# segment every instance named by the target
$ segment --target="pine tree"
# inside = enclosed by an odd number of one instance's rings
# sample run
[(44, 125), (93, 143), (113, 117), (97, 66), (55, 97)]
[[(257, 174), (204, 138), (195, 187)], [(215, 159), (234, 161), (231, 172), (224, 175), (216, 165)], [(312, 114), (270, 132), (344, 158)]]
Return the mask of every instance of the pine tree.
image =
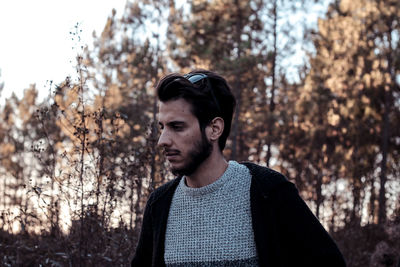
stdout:
[(237, 100), (237, 106), (232, 125), (231, 137), (227, 147), (227, 153), (232, 159), (243, 160), (247, 159), (257, 145), (257, 141), (249, 136), (256, 135), (257, 130), (262, 127), (262, 120), (256, 119), (262, 117), (262, 108), (255, 105), (265, 92), (265, 84), (264, 79), (266, 71), (262, 64), (266, 62), (267, 51), (262, 41), (263, 35), (263, 28), (260, 16), (264, 1), (219, 1), (196, 1), (190, 2), (190, 12), (186, 13), (185, 9), (176, 9), (173, 5), (169, 20), (168, 41), (169, 53), (174, 62), (183, 73), (198, 68), (204, 68), (213, 70), (224, 76), (231, 85)]
[[(298, 103), (298, 119), (305, 136), (314, 136), (320, 128), (324, 134), (319, 134), (323, 139), (316, 140), (312, 138), (304, 144), (313, 148), (315, 154), (322, 150), (319, 159), (323, 163), (316, 166), (330, 177), (345, 178), (352, 189), (352, 198), (347, 219), (359, 225), (361, 219), (363, 199), (366, 195), (366, 181), (374, 178), (377, 168), (380, 172), (379, 221), (383, 222), (386, 217), (386, 208), (385, 185), (388, 175), (394, 178), (394, 169), (398, 168), (395, 158), (395, 132), (389, 133), (390, 125), (396, 125), (398, 120), (395, 115), (396, 92), (399, 87), (391, 73), (396, 73), (396, 65), (392, 62), (394, 54), (398, 53), (398, 41), (389, 38), (399, 31), (398, 10), (394, 1), (361, 1), (342, 1), (331, 5), (327, 13), (327, 18), (319, 21), (318, 33), (313, 37), (317, 52), (311, 61), (311, 67)], [(389, 162), (394, 167), (390, 175), (385, 169)], [(375, 188), (371, 188), (371, 195), (376, 194)], [(315, 178), (318, 183), (319, 175)], [(319, 162), (313, 159), (313, 163)]]

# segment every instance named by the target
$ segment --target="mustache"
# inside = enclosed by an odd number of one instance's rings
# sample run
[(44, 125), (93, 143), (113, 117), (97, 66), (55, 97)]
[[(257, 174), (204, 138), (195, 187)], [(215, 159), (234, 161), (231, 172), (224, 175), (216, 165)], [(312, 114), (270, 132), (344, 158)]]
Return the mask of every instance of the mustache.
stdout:
[(169, 155), (177, 155), (181, 153), (179, 150), (173, 149), (164, 149), (164, 154), (168, 156)]

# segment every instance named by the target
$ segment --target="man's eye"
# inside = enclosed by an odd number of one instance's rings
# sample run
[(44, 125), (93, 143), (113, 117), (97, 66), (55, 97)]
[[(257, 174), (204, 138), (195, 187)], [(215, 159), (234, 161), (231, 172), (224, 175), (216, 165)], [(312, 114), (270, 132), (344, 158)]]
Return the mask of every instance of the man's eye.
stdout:
[(180, 131), (183, 130), (183, 127), (179, 125), (175, 125), (171, 127), (176, 131)]

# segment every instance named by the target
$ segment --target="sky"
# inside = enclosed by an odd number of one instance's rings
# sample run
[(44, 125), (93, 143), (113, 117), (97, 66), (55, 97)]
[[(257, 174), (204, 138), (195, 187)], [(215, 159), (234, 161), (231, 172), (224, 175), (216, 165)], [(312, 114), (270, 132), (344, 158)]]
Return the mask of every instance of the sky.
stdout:
[(6, 0), (0, 0), (0, 83), (4, 83), (4, 88), (1, 94), (0, 99), (8, 98), (14, 91), (18, 97), (22, 97), (24, 89), (29, 88), (30, 84), (36, 84), (40, 96), (44, 97), (48, 92), (48, 81), (52, 80), (56, 83), (63, 81), (66, 76), (73, 74), (74, 59), (78, 50), (73, 46), (77, 43), (72, 41), (70, 32), (74, 32), (74, 26), (78, 23), (81, 30), (81, 41), (83, 45), (91, 45), (93, 31), (100, 34), (113, 8), (117, 10), (117, 16), (121, 16), (127, 0)]

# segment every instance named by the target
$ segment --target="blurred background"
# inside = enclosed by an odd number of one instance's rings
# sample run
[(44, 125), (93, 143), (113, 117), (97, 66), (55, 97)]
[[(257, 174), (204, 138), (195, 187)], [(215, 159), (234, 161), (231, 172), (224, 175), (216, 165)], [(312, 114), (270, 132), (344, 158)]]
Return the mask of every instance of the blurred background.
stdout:
[[(297, 186), (302, 197), (337, 242), (349, 266), (399, 266), (400, 258), (400, 2), (396, 0), (195, 0), (189, 1), (159, 0), (116, 1), (112, 4), (89, 0), (77, 5), (72, 0), (58, 7), (38, 2), (40, 6), (10, 7), (19, 22), (1, 25), (3, 38), (0, 42), (0, 69), (8, 75), (0, 76), (0, 87), (3, 91), (0, 114), (0, 266), (127, 266), (134, 253), (140, 229), (144, 206), (150, 193), (160, 185), (173, 178), (156, 144), (158, 136), (156, 119), (157, 107), (154, 86), (163, 75), (173, 72), (186, 73), (195, 68), (211, 69), (226, 77), (238, 101), (238, 106), (225, 153), (227, 159), (255, 162), (282, 172)], [(30, 22), (24, 18), (46, 9), (51, 19), (44, 20), (36, 35), (25, 31)], [(61, 32), (66, 40), (48, 46), (48, 41)], [(69, 19), (63, 26), (47, 27), (62, 21), (65, 16)], [(35, 48), (32, 53), (22, 52), (30, 46)], [(18, 35), (22, 39), (14, 39), (10, 35)], [(34, 53), (45, 47), (44, 53)], [(39, 74), (29, 77), (31, 71)]]

